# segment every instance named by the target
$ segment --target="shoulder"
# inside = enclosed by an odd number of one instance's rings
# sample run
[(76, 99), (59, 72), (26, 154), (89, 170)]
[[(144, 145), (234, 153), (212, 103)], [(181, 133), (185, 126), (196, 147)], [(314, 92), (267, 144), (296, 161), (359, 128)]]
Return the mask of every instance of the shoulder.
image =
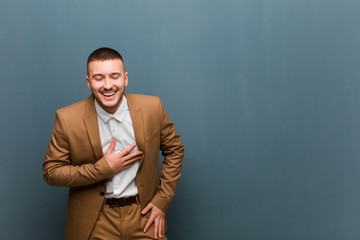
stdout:
[(146, 101), (155, 102), (159, 102), (160, 100), (161, 99), (157, 96), (145, 95), (140, 94), (126, 93), (126, 97), (129, 101), (129, 99), (135, 102), (145, 102), (143, 101), (148, 102)]
[(159, 106), (160, 103), (161, 105), (161, 101), (159, 97), (157, 96), (146, 95), (138, 94), (132, 94), (126, 93), (126, 97), (128, 101), (129, 107), (150, 107)]
[(70, 117), (74, 119), (75, 118), (81, 116), (83, 116), (87, 108), (91, 108), (94, 104), (94, 100), (92, 96), (89, 96), (89, 97), (80, 101), (70, 105), (57, 110), (55, 114), (60, 115), (65, 118)]

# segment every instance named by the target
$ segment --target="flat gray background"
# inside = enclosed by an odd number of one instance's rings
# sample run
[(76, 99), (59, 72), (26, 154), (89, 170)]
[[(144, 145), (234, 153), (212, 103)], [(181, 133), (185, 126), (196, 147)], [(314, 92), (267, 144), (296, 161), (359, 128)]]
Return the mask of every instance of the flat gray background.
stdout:
[(180, 1), (162, 0), (78, 0), (49, 1), (45, 0), (1, 0), (0, 5), (0, 130), (0, 180), (1, 184), (0, 215), (0, 239), (63, 239), (66, 209), (67, 189), (47, 186), (42, 179), (42, 163), (54, 121), (55, 110), (85, 98), (89, 95), (85, 80), (87, 56), (95, 49), (104, 46), (115, 48), (123, 54), (129, 74), (128, 92), (156, 95), (161, 97), (170, 117), (174, 121), (186, 147), (183, 174), (175, 199), (169, 211), (168, 236), (169, 240), (198, 239), (291, 240), (302, 239), (351, 240), (360, 239), (360, 106), (360, 0), (184, 0)]

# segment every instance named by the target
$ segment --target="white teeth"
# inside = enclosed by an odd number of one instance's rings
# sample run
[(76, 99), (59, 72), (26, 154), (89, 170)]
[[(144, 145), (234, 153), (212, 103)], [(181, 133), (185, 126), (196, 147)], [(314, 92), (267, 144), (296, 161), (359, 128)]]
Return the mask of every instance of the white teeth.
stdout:
[(105, 96), (111, 96), (115, 94), (115, 92), (107, 93), (103, 92), (102, 94)]

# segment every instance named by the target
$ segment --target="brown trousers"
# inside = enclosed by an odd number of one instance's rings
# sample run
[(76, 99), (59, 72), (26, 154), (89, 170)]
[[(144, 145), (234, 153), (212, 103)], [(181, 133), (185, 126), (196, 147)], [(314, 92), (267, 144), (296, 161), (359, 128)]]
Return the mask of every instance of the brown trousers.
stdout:
[[(101, 212), (89, 239), (92, 240), (121, 240), (144, 239), (154, 239), (154, 225), (153, 223), (146, 233), (142, 232), (150, 216), (150, 210), (145, 216), (141, 214), (141, 207), (138, 201), (130, 205), (125, 206), (121, 207), (111, 207), (105, 204), (104, 204)], [(166, 236), (163, 234), (161, 239), (166, 240)], [(166, 229), (166, 221), (165, 223), (165, 231)]]

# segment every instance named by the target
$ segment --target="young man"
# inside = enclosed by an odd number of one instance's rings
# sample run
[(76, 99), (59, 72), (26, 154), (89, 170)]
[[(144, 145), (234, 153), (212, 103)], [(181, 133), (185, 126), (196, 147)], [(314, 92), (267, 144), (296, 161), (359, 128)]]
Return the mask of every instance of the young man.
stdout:
[[(181, 172), (184, 147), (174, 125), (169, 119), (158, 97), (124, 93), (128, 82), (128, 74), (125, 69), (124, 62), (120, 54), (115, 50), (108, 48), (101, 48), (96, 50), (89, 56), (87, 64), (88, 69), (86, 79), (88, 87), (93, 93), (88, 98), (57, 111), (54, 129), (49, 143), (43, 168), (45, 180), (49, 185), (70, 187), (69, 194), (65, 239), (77, 240), (88, 239), (165, 239), (166, 221), (165, 214), (174, 196), (177, 183)], [(160, 176), (158, 169), (158, 159), (160, 149), (164, 158)]]

